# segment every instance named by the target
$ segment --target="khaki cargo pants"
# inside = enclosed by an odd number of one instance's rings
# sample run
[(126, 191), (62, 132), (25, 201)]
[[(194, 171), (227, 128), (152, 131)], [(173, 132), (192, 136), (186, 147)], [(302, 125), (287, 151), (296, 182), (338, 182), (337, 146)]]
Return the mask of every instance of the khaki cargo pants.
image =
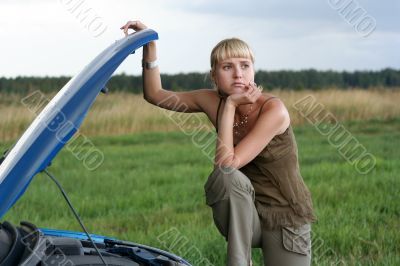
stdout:
[(284, 227), (278, 230), (262, 230), (259, 217), (254, 202), (254, 189), (249, 179), (241, 171), (231, 168), (217, 168), (210, 174), (204, 187), (206, 196), (206, 202), (212, 209), (215, 224), (219, 231), (225, 238), (227, 242), (227, 265), (232, 266), (249, 266), (251, 258), (251, 248), (262, 248), (264, 261), (264, 265), (273, 266), (309, 266), (311, 261), (311, 248), (310, 225), (306, 224), (298, 228)]

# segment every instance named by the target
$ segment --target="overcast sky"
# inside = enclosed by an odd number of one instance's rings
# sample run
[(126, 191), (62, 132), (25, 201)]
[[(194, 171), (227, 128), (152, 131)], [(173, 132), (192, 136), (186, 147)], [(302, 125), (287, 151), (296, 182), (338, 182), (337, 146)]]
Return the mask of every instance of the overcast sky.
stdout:
[[(163, 73), (174, 73), (199, 71), (204, 72), (209, 71), (209, 54), (214, 45), (223, 38), (236, 37), (244, 39), (253, 48), (256, 58), (256, 69), (269, 70), (289, 69), (293, 70), (313, 68), (323, 70), (377, 70), (388, 67), (400, 69), (400, 0), (248, 0), (244, 1), (226, 0), (156, 0), (118, 0), (114, 1), (96, 0), (0, 0), (0, 36), (1, 40), (0, 59), (0, 76), (10, 77), (31, 75), (44, 76), (75, 75), (99, 53), (114, 41), (123, 37), (119, 27), (129, 20), (139, 19), (159, 33), (158, 54), (160, 69)], [(117, 73), (140, 74), (141, 50), (131, 56), (118, 68)]]

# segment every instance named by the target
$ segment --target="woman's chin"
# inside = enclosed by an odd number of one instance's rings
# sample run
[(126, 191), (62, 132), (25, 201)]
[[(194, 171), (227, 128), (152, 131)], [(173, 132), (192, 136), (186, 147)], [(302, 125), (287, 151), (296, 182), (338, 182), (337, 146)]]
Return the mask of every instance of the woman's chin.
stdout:
[(244, 93), (245, 91), (245, 87), (241, 87), (237, 86), (239, 87), (233, 87), (230, 92), (232, 92), (229, 94), (233, 94)]

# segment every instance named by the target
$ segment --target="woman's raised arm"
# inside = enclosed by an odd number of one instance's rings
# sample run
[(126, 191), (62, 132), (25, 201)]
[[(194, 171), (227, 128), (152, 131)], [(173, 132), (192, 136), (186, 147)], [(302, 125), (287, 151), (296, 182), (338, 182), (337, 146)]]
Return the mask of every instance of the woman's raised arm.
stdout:
[[(181, 112), (200, 112), (204, 111), (204, 104), (207, 104), (206, 99), (206, 94), (210, 95), (210, 90), (198, 90), (187, 92), (176, 92), (165, 90), (162, 87), (160, 73), (157, 64), (157, 59), (156, 42), (152, 41), (143, 47), (143, 70), (142, 74), (143, 82), (143, 89), (144, 99), (150, 103), (166, 109)], [(128, 29), (132, 29), (138, 31), (146, 29), (146, 25), (139, 21), (129, 21), (121, 28), (127, 36), (128, 34)]]

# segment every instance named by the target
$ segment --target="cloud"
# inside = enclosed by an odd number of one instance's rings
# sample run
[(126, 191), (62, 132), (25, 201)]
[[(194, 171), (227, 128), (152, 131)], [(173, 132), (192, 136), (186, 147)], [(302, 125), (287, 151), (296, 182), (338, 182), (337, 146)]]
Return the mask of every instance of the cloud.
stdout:
[[(33, 75), (74, 75), (113, 41), (122, 37), (119, 27), (128, 20), (139, 19), (158, 32), (161, 39), (157, 42), (160, 70), (165, 73), (171, 73), (209, 70), (209, 54), (214, 45), (223, 38), (238, 37), (248, 42), (256, 54), (256, 68), (261, 69), (298, 69), (307, 68), (348, 70), (361, 69), (380, 69), (386, 67), (400, 68), (399, 48), (399, 1), (389, 0), (382, 2), (357, 0), (367, 13), (375, 18), (377, 23), (376, 30), (366, 38), (362, 37), (337, 11), (329, 5), (329, 1), (353, 1), (351, 0), (292, 0), (280, 1), (276, 0), (220, 1), (202, 0), (193, 1), (175, 0), (136, 1), (121, 0), (116, 4), (103, 0), (46, 0), (42, 1), (26, 0), (17, 1), (3, 0), (0, 4), (0, 37), (3, 41), (0, 56), (5, 64), (0, 65), (0, 76)], [(95, 37), (65, 5), (70, 1), (82, 1), (102, 18), (108, 28), (100, 37)], [(140, 63), (141, 57), (140, 52), (124, 61), (119, 70), (131, 74), (141, 74)]]
[(370, 0), (292, 0), (278, 1), (280, 0), (271, 0), (267, 1), (263, 0), (234, 1), (226, 0), (213, 1), (209, 0), (201, 1), (175, 1), (173, 7), (181, 10), (185, 12), (190, 12), (194, 14), (206, 14), (218, 16), (226, 18), (231, 17), (253, 20), (262, 20), (271, 22), (276, 21), (291, 24), (317, 25), (322, 28), (326, 27), (330, 29), (332, 25), (340, 23), (342, 19), (338, 13), (348, 5), (347, 9), (342, 12), (346, 13), (360, 7), (366, 14), (371, 16), (377, 20), (378, 27), (379, 31), (392, 31), (399, 32), (398, 26), (400, 21), (399, 13), (400, 9), (400, 2), (396, 0), (388, 0), (381, 2)]

